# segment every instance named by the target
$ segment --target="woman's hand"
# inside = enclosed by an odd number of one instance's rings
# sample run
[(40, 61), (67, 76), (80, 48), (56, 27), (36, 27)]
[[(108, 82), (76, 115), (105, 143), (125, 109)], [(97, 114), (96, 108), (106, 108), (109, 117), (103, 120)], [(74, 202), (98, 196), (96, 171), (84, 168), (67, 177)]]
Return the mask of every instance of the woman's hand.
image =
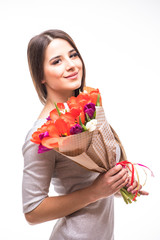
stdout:
[(118, 165), (109, 170), (105, 173), (99, 175), (96, 180), (95, 180), (91, 186), (93, 195), (94, 195), (95, 201), (102, 198), (105, 198), (116, 193), (117, 192), (127, 184), (129, 180), (127, 170), (120, 165)]
[(134, 179), (132, 186), (131, 183), (131, 178), (129, 178), (129, 181), (126, 186), (127, 187), (127, 191), (133, 193), (131, 194), (135, 194), (137, 191), (138, 189), (138, 193), (140, 193), (142, 195), (149, 195), (149, 193), (145, 191), (141, 191), (142, 187), (142, 185), (139, 185), (138, 187), (138, 182), (135, 180)]

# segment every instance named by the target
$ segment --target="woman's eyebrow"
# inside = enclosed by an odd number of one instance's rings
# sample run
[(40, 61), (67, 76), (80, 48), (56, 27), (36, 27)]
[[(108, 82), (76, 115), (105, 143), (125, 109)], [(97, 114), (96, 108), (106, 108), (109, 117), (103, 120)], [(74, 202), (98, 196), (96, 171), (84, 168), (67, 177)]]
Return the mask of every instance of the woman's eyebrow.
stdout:
[[(49, 60), (49, 62), (62, 56), (60, 55), (53, 57)], [(74, 49), (72, 49), (68, 52), (71, 53), (75, 51), (77, 50)]]
[(75, 51), (77, 50), (73, 49), (68, 52), (70, 53)]
[(59, 55), (55, 57), (52, 57), (49, 61), (49, 62), (60, 57), (60, 55)]

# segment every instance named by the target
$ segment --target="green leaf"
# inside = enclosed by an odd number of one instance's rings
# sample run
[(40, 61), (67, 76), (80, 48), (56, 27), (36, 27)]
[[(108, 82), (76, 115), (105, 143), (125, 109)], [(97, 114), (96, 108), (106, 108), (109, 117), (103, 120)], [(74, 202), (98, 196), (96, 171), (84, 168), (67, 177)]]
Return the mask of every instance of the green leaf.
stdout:
[(55, 101), (54, 103), (59, 116), (61, 115), (61, 113)]
[(91, 121), (91, 120), (88, 115), (86, 112), (85, 116), (86, 114), (87, 122)]
[(100, 94), (98, 94), (97, 99), (96, 106), (100, 106)]
[(83, 127), (82, 120), (81, 122), (81, 117), (79, 115), (79, 122), (82, 127)]
[(82, 123), (81, 118), (79, 115), (79, 123), (83, 129), (83, 131), (87, 131), (88, 130), (84, 124)]
[(95, 110), (93, 117), (94, 120), (96, 117), (96, 112)]

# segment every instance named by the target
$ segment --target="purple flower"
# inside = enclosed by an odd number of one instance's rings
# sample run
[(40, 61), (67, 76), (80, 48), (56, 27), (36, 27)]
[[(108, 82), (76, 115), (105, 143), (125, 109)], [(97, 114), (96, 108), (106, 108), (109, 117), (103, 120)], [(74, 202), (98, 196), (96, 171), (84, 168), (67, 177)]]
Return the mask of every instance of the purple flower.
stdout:
[(50, 116), (49, 115), (46, 119), (47, 121), (51, 120)]
[(85, 105), (84, 108), (84, 112), (86, 115), (86, 112), (91, 120), (93, 116), (95, 111), (96, 110), (95, 105), (94, 103), (89, 103)]
[(81, 133), (83, 130), (84, 129), (80, 126), (82, 125), (76, 124), (72, 127), (71, 126), (70, 133), (71, 135)]
[(51, 150), (53, 150), (46, 147), (41, 144), (39, 144), (38, 153), (40, 153), (38, 154), (43, 153)]
[(41, 140), (45, 137), (48, 137), (49, 135), (48, 131), (45, 132), (40, 134), (39, 133), (39, 137)]

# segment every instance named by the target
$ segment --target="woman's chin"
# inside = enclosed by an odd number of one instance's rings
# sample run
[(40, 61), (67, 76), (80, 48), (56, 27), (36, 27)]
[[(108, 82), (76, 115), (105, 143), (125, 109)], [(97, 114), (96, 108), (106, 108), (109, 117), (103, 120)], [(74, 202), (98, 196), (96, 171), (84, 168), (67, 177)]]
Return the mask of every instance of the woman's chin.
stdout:
[(73, 91), (74, 90), (79, 89), (81, 86), (81, 81), (75, 81), (72, 85), (71, 87)]

